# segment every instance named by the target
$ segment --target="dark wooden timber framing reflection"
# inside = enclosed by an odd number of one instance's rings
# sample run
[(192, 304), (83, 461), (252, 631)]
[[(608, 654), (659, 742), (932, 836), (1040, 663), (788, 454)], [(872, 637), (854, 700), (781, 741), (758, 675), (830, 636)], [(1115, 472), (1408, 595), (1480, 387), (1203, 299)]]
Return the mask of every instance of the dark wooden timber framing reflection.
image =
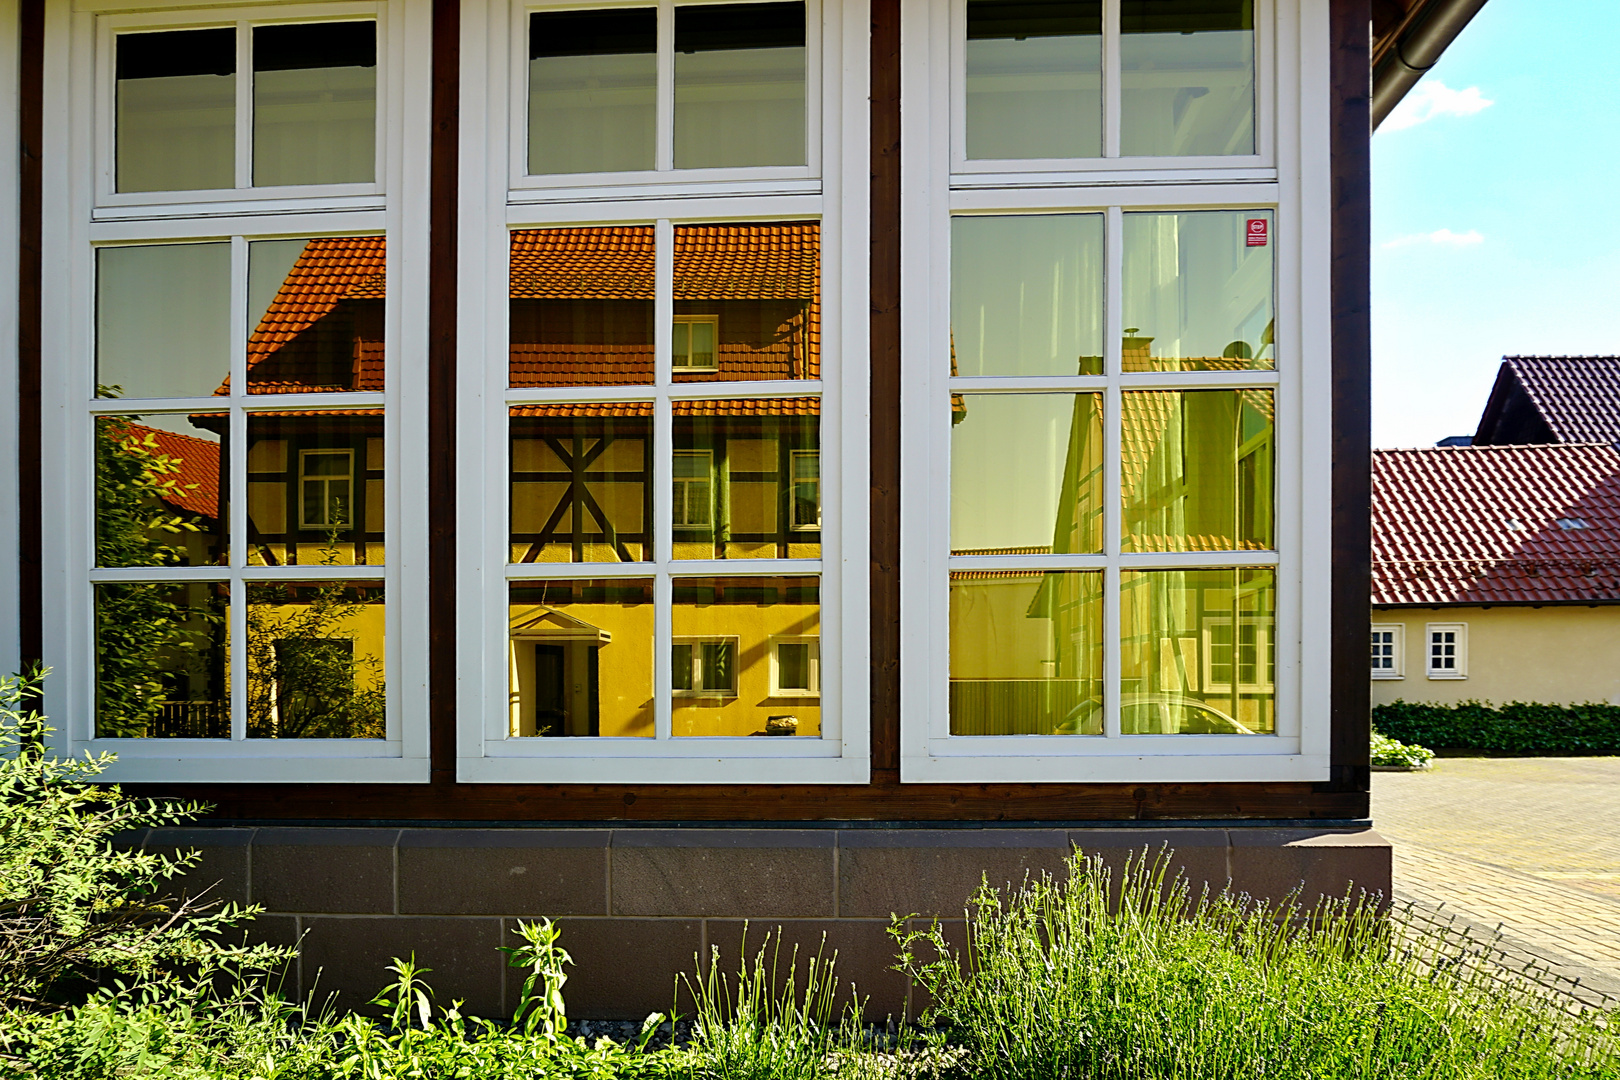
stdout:
[(19, 16), (19, 159), (19, 224), (18, 369), (17, 396), (19, 531), (19, 629), (20, 663), (24, 670), (41, 662), (43, 652), (41, 374), (42, 286), (42, 177), (44, 0), (22, 0)]
[[(865, 785), (492, 785), (455, 783), (455, 527), (454, 401), (459, 47), (459, 0), (434, 0), (429, 407), (430, 580), (431, 784), (146, 784), (129, 790), (210, 801), (213, 820), (480, 821), (800, 821), (826, 819), (901, 821), (1348, 820), (1367, 815), (1367, 686), (1365, 655), (1368, 593), (1368, 135), (1367, 0), (1333, 0), (1333, 376), (1334, 382), (1333, 779), (1330, 783), (898, 784), (899, 333), (899, 1), (872, 0), (872, 390), (872, 783)], [(21, 270), (19, 348), (22, 640), (25, 660), (41, 652), (39, 372), (43, 0), (24, 0), (21, 6)]]
[[(1330, 11), (1332, 41), (1331, 78), (1334, 106), (1331, 133), (1332, 253), (1331, 257), (1332, 381), (1331, 779), (1328, 786), (1336, 792), (1368, 792), (1370, 784), (1370, 687), (1366, 646), (1370, 614), (1370, 485), (1370, 82), (1368, 26), (1371, 18), (1368, 0), (1332, 0)], [(1305, 618), (1320, 618), (1322, 613), (1306, 610)]]

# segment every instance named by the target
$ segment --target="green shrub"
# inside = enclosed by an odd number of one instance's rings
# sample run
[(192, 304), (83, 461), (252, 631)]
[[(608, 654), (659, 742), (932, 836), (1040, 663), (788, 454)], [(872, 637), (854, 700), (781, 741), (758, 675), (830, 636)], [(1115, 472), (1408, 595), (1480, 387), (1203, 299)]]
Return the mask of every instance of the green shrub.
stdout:
[(1499, 707), (1474, 701), (1451, 705), (1435, 705), (1398, 701), (1372, 709), (1372, 726), (1393, 739), (1440, 749), (1463, 749), (1511, 755), (1572, 756), (1620, 754), (1620, 706), (1603, 704), (1559, 705), (1516, 702)]
[(898, 919), (893, 932), (902, 946), (900, 968), (924, 986), (933, 1002), (921, 1019), (961, 1051), (952, 1075), (975, 1080), (1070, 1078), (1077, 1080), (1340, 1080), (1497, 1080), (1612, 1080), (1620, 1075), (1616, 1041), (1601, 1017), (1571, 1014), (1552, 995), (1506, 986), (1471, 955), (1453, 951), (1437, 937), (1401, 937), (1372, 900), (1327, 902), (1308, 913), (1291, 904), (1272, 906), (1227, 893), (1193, 897), (1184, 878), (1166, 879), (1166, 860), (1141, 854), (1116, 884), (1100, 860), (1072, 857), (1066, 885), (1044, 876), (1004, 895), (984, 885), (971, 901), (965, 947), (958, 953), (939, 929), (908, 933)]
[(1434, 755), (1433, 751), (1424, 746), (1404, 743), (1380, 734), (1376, 729), (1371, 732), (1371, 764), (1375, 766), (1388, 766), (1412, 768), (1422, 768), (1428, 766)]

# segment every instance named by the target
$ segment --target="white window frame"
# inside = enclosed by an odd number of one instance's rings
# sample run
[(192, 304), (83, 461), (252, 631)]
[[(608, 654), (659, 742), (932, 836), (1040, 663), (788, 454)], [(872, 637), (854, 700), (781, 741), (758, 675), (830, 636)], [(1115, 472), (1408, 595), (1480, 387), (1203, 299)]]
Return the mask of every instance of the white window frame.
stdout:
[(715, 347), (713, 360), (708, 366), (691, 363), (690, 330), (688, 330), (688, 347), (685, 357), (685, 362), (681, 362), (681, 354), (677, 352), (672, 359), (672, 365), (684, 372), (715, 372), (719, 370), (719, 315), (675, 314), (671, 321), (676, 325), (707, 325), (714, 328), (713, 337)]
[[(815, 636), (772, 636), (769, 642), (769, 697), (773, 699), (800, 700), (820, 697), (820, 638)], [(780, 648), (784, 645), (804, 645), (809, 647), (808, 670), (809, 688), (782, 687), (780, 676)]]
[[(690, 659), (693, 687), (689, 689), (677, 689), (671, 686), (670, 691), (675, 697), (685, 699), (724, 698), (734, 698), (738, 696), (738, 673), (736, 665), (740, 652), (740, 639), (734, 635), (710, 635), (706, 636), (676, 636), (671, 639), (674, 646), (694, 646)], [(730, 685), (719, 687), (700, 686), (701, 659), (694, 647), (712, 643), (730, 644), (732, 665)]]
[[(116, 752), (106, 778), (117, 782), (424, 782), (428, 781), (426, 440), (426, 375), (431, 6), (428, 0), (382, 0), (367, 4), (237, 5), (143, 14), (134, 0), (103, 0), (75, 5), (55, 1), (46, 8), (44, 185), (59, 197), (46, 200), (43, 217), (43, 522), (63, 542), (46, 546), (42, 575), (47, 593), (61, 598), (43, 611), (44, 661), (57, 673), (46, 683), (45, 708), (58, 724), (51, 745), (68, 754)], [(111, 52), (113, 30), (328, 20), (374, 14), (378, 22), (378, 183), (134, 194), (110, 194)], [(232, 737), (228, 739), (116, 739), (95, 737), (93, 585), (105, 582), (230, 581), (231, 641), (245, 641), (245, 581), (382, 581), (385, 589), (386, 738), (380, 739), (246, 739), (246, 665), (239, 651), (231, 665)], [(248, 566), (245, 496), (230, 504), (231, 554), (229, 566), (95, 569), (92, 436), (94, 416), (231, 410), (230, 490), (247, 492), (247, 416), (296, 406), (301, 410), (383, 408), (387, 564), (363, 566)], [(255, 239), (386, 235), (386, 386), (382, 392), (265, 395), (245, 393), (248, 244)], [(232, 247), (231, 396), (151, 399), (94, 398), (95, 257), (101, 246), (226, 241)]]
[[(718, 170), (566, 177), (567, 185), (522, 175), (527, 153), (527, 13), (537, 5), (501, 0), (466, 0), (462, 6), (460, 309), (458, 321), (458, 579), (458, 777), (462, 782), (553, 783), (865, 783), (869, 782), (868, 365), (870, 15), (866, 0), (810, 0), (809, 64), (811, 157), (805, 170)], [(671, 522), (672, 400), (819, 395), (824, 500), (820, 559), (674, 560), (669, 525), (655, 524), (654, 560), (649, 562), (509, 565), (507, 408), (517, 403), (635, 401), (654, 403), (654, 523)], [(653, 644), (654, 738), (543, 739), (510, 737), (508, 697), (508, 582), (526, 579), (653, 578), (655, 642), (673, 642), (673, 584), (678, 577), (818, 575), (823, 664), (818, 738), (674, 737), (670, 649)], [(672, 363), (672, 239), (678, 224), (819, 220), (823, 317), (821, 380), (676, 383)], [(514, 229), (652, 224), (656, 242), (655, 381), (646, 387), (509, 389), (509, 232)], [(544, 5), (580, 9), (590, 3)]]
[[(505, 37), (511, 98), (506, 117), (509, 133), (508, 175), (511, 201), (568, 201), (580, 198), (601, 198), (603, 188), (622, 188), (629, 197), (744, 194), (819, 194), (824, 167), (835, 169), (842, 155), (828, 149), (841, 123), (847, 129), (848, 117), (841, 113), (852, 87), (834, 85), (850, 77), (850, 66), (826, 61), (851, 44), (848, 35), (851, 0), (807, 0), (806, 67), (806, 165), (675, 170), (673, 160), (674, 74), (673, 69), (674, 7), (748, 0), (551, 0), (509, 0), (509, 34)], [(655, 169), (646, 171), (533, 175), (527, 173), (529, 16), (537, 11), (627, 7), (658, 8), (658, 29)], [(867, 57), (849, 57), (863, 86), (866, 80)], [(494, 61), (499, 39), (491, 42), (489, 60)], [(487, 29), (498, 34), (492, 17)], [(853, 0), (864, 8), (866, 0)]]
[[(402, 127), (391, 111), (406, 107), (403, 92), (405, 54), (386, 43), (404, 36), (389, 30), (389, 20), (407, 17), (398, 0), (279, 5), (272, 3), (195, 7), (167, 13), (119, 14), (142, 5), (125, 0), (104, 0), (82, 6), (104, 12), (95, 21), (95, 150), (95, 199), (97, 220), (136, 220), (154, 216), (167, 206), (175, 216), (195, 214), (205, 205), (237, 213), (281, 213), (308, 200), (313, 211), (384, 209), (384, 194), (396, 180), (390, 174), (401, 154)], [(253, 187), (251, 181), (253, 134), (252, 26), (363, 20), (377, 21), (376, 179), (369, 183)], [(226, 189), (120, 193), (115, 191), (115, 35), (130, 30), (173, 30), (226, 27), (237, 30), (236, 89), (235, 187)], [(411, 65), (417, 81), (425, 81), (425, 69)]]
[[(1468, 677), (1468, 624), (1461, 622), (1429, 623), (1425, 624), (1424, 647), (1424, 664), (1426, 676), (1429, 680), (1442, 681), (1463, 680)], [(1446, 632), (1456, 633), (1455, 645), (1454, 668), (1448, 669), (1434, 666), (1435, 634)]]
[[(1375, 623), (1370, 625), (1370, 634), (1388, 633), (1391, 641), (1385, 643), (1390, 649), (1390, 668), (1370, 668), (1370, 677), (1374, 680), (1400, 680), (1404, 678), (1405, 645), (1404, 640), (1405, 625), (1401, 623)], [(1370, 647), (1375, 643), (1369, 641)]]
[[(902, 206), (902, 441), (901, 779), (905, 782), (1182, 782), (1326, 780), (1329, 767), (1331, 385), (1330, 38), (1326, 6), (1309, 0), (1259, 0), (1256, 5), (1257, 158), (1076, 159), (1050, 163), (1018, 162), (1018, 173), (994, 172), (960, 159), (960, 39), (965, 35), (965, 0), (945, 10), (928, 0), (902, 0), (902, 105), (906, 118), (901, 157), (907, 197)], [(1104, 647), (1104, 732), (1103, 736), (950, 736), (948, 705), (949, 570), (1100, 569), (1105, 578), (1104, 641), (1120, 641), (1119, 576), (1122, 570), (1220, 568), (1268, 566), (1276, 570), (1276, 734), (1120, 736), (1118, 647)], [(949, 549), (949, 410), (944, 403), (956, 392), (1093, 392), (1103, 394), (1106, 426), (1105, 552), (1100, 555), (950, 557)], [(949, 354), (950, 223), (955, 214), (1090, 213), (1105, 216), (1105, 376), (953, 379), (938, 359)], [(1268, 387), (1276, 395), (1275, 460), (1275, 552), (1120, 553), (1119, 407), (1125, 390), (1190, 390), (1223, 387)], [(1120, 257), (1124, 212), (1273, 209), (1277, 371), (1121, 373)]]
[[(1232, 626), (1233, 618), (1216, 616), (1203, 619), (1200, 640), (1202, 655), (1201, 671), (1202, 691), (1229, 694), (1233, 692), (1232, 683), (1216, 681), (1213, 676), (1214, 664), (1212, 630), (1214, 626)], [(1262, 620), (1252, 616), (1238, 616), (1238, 625), (1256, 625), (1257, 671), (1263, 675), (1267, 668), (1275, 666), (1271, 651), (1276, 644)], [(1275, 693), (1275, 685), (1274, 680), (1237, 684), (1236, 693)], [(1235, 634), (1231, 640), (1232, 655), (1231, 666), (1235, 673), (1239, 668), (1238, 653), (1239, 643)]]
[[(298, 510), (299, 530), (305, 531), (352, 527), (356, 497), (363, 497), (364, 476), (357, 480), (354, 474), (354, 451), (350, 448), (319, 448), (299, 450), (298, 491)], [(307, 505), (305, 497), (305, 485), (310, 482), (323, 482), (329, 485), (334, 479), (343, 479), (349, 483), (349, 507), (348, 520), (337, 522), (310, 523), (305, 516)], [(345, 474), (307, 474), (306, 463), (310, 457), (333, 456), (341, 455), (349, 462)]]
[[(716, 478), (714, 474), (712, 450), (684, 450), (678, 449), (673, 451), (672, 460), (702, 461), (704, 474), (702, 478), (679, 476), (672, 475), (672, 528), (678, 531), (705, 531), (714, 529), (715, 488)], [(704, 519), (699, 522), (690, 520), (691, 499), (689, 487), (696, 482), (704, 484), (708, 494), (703, 510)], [(674, 485), (679, 485), (682, 493), (678, 513), (674, 506), (673, 491)]]
[[(820, 462), (821, 455), (819, 450), (791, 450), (789, 454), (789, 473), (785, 485), (789, 495), (789, 504), (788, 508), (790, 531), (797, 532), (820, 531), (822, 527), (821, 514), (821, 485)], [(815, 460), (817, 468), (815, 480), (817, 516), (815, 523), (800, 523), (797, 519), (797, 488), (800, 480), (797, 474), (797, 463), (806, 458)]]
[(1120, 0), (1103, 0), (1103, 151), (1100, 157), (1037, 159), (969, 159), (966, 155), (966, 0), (950, 0), (949, 54), (950, 148), (951, 169), (958, 186), (977, 185), (994, 187), (1029, 182), (1035, 173), (1041, 183), (1077, 183), (1134, 182), (1143, 173), (1172, 171), (1207, 178), (1274, 180), (1277, 160), (1277, 69), (1273, 11), (1289, 0), (1255, 0), (1255, 154), (1249, 155), (1162, 157), (1120, 156), (1121, 69), (1120, 64)]

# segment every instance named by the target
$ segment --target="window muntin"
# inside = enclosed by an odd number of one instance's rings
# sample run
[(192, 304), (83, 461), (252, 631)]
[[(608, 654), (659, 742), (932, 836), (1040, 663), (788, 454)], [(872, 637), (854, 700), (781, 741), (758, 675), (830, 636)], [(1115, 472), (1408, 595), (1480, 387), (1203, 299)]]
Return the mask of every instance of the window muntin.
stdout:
[(529, 18), (528, 123), (527, 171), (530, 175), (643, 171), (655, 168), (657, 100), (657, 11), (656, 7), (533, 12)]
[(1101, 214), (958, 216), (951, 220), (952, 292), (951, 296), (952, 374), (962, 376), (1058, 376), (1102, 374), (1103, 341), (1103, 275), (1104, 221)]
[(807, 89), (806, 3), (784, 2), (686, 5), (674, 8), (674, 167), (680, 169), (805, 165), (807, 161), (806, 114)]
[(676, 578), (673, 585), (672, 729), (675, 736), (820, 735), (820, 704), (799, 703), (787, 714), (771, 701), (776, 667), (771, 658), (771, 642), (779, 636), (814, 636), (820, 633), (820, 585), (817, 576), (775, 577)]
[(952, 397), (951, 462), (951, 551), (953, 556), (1012, 554), (1099, 554), (1103, 548), (1103, 410), (1101, 394), (957, 394)]
[(1267, 550), (1274, 547), (1274, 392), (1268, 389), (1254, 388), (1238, 390), (1126, 391), (1122, 394), (1121, 456), (1122, 548), (1123, 552), (1235, 550)]
[[(1270, 734), (1276, 727), (1274, 641), (1276, 620), (1274, 569), (1262, 568), (1121, 571), (1120, 610), (1121, 734)], [(1128, 706), (1153, 704), (1159, 708), (1134, 711)], [(1127, 722), (1133, 715), (1138, 725), (1134, 731)]]
[(1190, 156), (1249, 155), (1255, 153), (1255, 111), (1254, 0), (1119, 0), (1121, 88), (1120, 153), (1124, 156)]
[(1453, 623), (1449, 624), (1427, 624), (1426, 629), (1426, 661), (1427, 677), (1431, 679), (1461, 679), (1467, 677), (1467, 624)]
[(1124, 340), (1121, 359), (1125, 371), (1213, 371), (1275, 368), (1274, 331), (1274, 264), (1271, 237), (1274, 214), (1268, 210), (1237, 211), (1219, 210), (1169, 213), (1128, 213), (1123, 216)]
[(235, 185), (236, 73), (236, 34), (232, 28), (138, 32), (118, 35), (115, 54), (117, 158), (115, 175), (117, 191), (134, 192), (227, 188)]
[(654, 584), (647, 578), (512, 581), (509, 590), (509, 663), (511, 685), (509, 731), (511, 737), (565, 737), (652, 738), (654, 734), (653, 680)]
[(1101, 735), (1103, 730), (1103, 575), (1097, 571), (963, 570), (950, 573), (949, 600), (950, 641), (949, 730), (952, 736), (1021, 735)]
[[(261, 24), (202, 30), (141, 30), (114, 34), (114, 93), (117, 101), (113, 148), (116, 192), (129, 193), (375, 183), (377, 127), (377, 44), (375, 19)], [(240, 35), (247, 35), (246, 54), (252, 57), (251, 90), (245, 98), (236, 92), (237, 56), (244, 51)], [(237, 149), (239, 138), (250, 145)]]
[(252, 29), (253, 83), (253, 185), (259, 187), (372, 182), (375, 178), (377, 91), (377, 46), (375, 21), (261, 25)]
[(966, 113), (966, 156), (970, 159), (1028, 159), (1101, 157), (1103, 150), (1103, 0), (968, 0), (966, 7), (965, 82)]
[(1400, 624), (1373, 624), (1370, 633), (1370, 669), (1372, 679), (1401, 679), (1404, 674), (1404, 626)]

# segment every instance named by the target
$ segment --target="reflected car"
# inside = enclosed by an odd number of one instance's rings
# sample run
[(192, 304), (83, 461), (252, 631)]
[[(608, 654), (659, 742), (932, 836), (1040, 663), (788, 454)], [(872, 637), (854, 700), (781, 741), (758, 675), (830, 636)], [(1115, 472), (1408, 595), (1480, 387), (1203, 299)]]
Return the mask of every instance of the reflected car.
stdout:
[[(1120, 705), (1121, 734), (1256, 734), (1253, 730), (1225, 713), (1195, 698), (1173, 694), (1123, 695)], [(1093, 698), (1080, 703), (1054, 729), (1053, 734), (1102, 734), (1102, 702)]]

